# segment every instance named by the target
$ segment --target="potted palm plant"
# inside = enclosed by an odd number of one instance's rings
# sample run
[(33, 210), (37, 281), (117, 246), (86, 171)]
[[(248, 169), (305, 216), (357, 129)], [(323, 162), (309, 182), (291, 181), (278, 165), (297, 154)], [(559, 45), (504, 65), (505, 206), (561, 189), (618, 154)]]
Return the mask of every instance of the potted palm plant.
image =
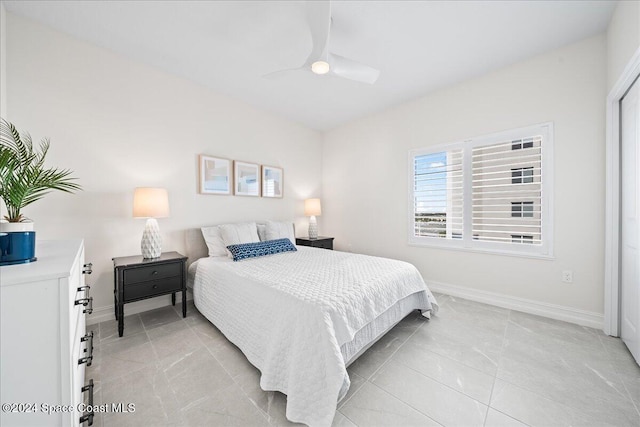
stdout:
[(49, 138), (43, 138), (38, 147), (34, 148), (30, 135), (26, 133), (20, 134), (12, 123), (0, 118), (0, 197), (6, 206), (6, 213), (0, 221), (0, 265), (14, 264), (35, 261), (35, 234), (33, 222), (24, 216), (22, 212), (23, 208), (41, 199), (52, 190), (57, 190), (70, 193), (81, 190), (81, 186), (73, 181), (76, 179), (71, 177), (72, 171), (66, 169), (50, 168), (45, 168), (44, 163), (50, 144)]

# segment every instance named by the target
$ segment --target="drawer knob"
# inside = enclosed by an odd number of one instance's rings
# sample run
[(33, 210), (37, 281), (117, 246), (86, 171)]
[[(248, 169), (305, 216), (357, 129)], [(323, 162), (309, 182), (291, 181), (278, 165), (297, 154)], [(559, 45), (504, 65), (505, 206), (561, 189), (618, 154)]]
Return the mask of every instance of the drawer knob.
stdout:
[(156, 285), (155, 283), (152, 287), (152, 289), (157, 289), (158, 287), (157, 283)]
[(75, 301), (74, 305), (83, 305), (85, 308), (89, 303), (91, 298), (89, 295), (90, 285), (85, 285), (87, 286), (78, 287), (77, 290), (79, 292), (84, 292), (86, 296)]
[(92, 268), (93, 264), (91, 263), (87, 263), (83, 265), (83, 274), (91, 274), (92, 272)]
[(88, 306), (92, 297), (88, 297), (90, 298), (82, 298), (75, 301), (74, 305), (83, 305), (84, 307)]
[(87, 356), (79, 359), (78, 362), (79, 365), (85, 363), (87, 363), (87, 366), (91, 366), (92, 358)]
[(80, 338), (80, 342), (88, 342), (83, 352), (88, 353), (85, 357), (79, 359), (77, 364), (87, 363), (87, 366), (91, 366), (93, 358), (93, 342), (94, 334), (92, 330), (91, 332)]
[(152, 275), (157, 275), (158, 273), (158, 271), (154, 270), (152, 273)]
[[(79, 292), (85, 292), (85, 297), (79, 299), (75, 301), (74, 305), (83, 305), (85, 308), (82, 313), (86, 313), (91, 314), (92, 312), (92, 307), (93, 297), (89, 296), (90, 285), (87, 285), (77, 288), (78, 293)], [(85, 307), (89, 306), (89, 308)]]
[(93, 297), (87, 297), (89, 298), (84, 298), (77, 300), (76, 300), (74, 305), (82, 305), (86, 308), (84, 310), (83, 308), (83, 313), (90, 314), (92, 313), (93, 309), (92, 310), (93, 302)]
[[(89, 392), (88, 403), (88, 407), (91, 408), (94, 406), (94, 384), (93, 379), (89, 379), (89, 384), (81, 388), (82, 393)], [(87, 422), (89, 427), (93, 425), (95, 412), (92, 409), (91, 411), (84, 413), (79, 419), (80, 424)]]

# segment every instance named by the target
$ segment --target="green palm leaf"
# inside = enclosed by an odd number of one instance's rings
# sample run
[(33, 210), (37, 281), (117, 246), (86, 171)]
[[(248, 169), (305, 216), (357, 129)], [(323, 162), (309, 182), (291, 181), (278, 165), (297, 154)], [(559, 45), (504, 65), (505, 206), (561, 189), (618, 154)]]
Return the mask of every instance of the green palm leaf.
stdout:
[(11, 222), (18, 222), (24, 219), (21, 210), (26, 206), (39, 200), (50, 192), (55, 190), (70, 193), (81, 190), (81, 186), (75, 182), (75, 178), (71, 177), (72, 171), (65, 169), (52, 168), (46, 169), (44, 165), (45, 158), (50, 146), (50, 139), (44, 138), (40, 143), (38, 149), (34, 152), (32, 139), (28, 133), (20, 134), (12, 123), (0, 118), (0, 197), (5, 203), (8, 213), (4, 218)]

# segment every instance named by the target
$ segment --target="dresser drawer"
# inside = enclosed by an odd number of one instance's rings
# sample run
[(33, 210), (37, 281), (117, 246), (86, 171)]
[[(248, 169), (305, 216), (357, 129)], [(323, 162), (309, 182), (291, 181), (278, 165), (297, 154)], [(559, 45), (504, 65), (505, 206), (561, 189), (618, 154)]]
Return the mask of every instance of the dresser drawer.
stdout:
[(132, 284), (127, 284), (124, 288), (124, 298), (125, 302), (171, 292), (177, 292), (182, 290), (182, 282), (181, 277), (172, 277), (163, 279), (145, 282), (131, 285)]
[(181, 276), (182, 263), (172, 263), (168, 264), (162, 264), (128, 269), (124, 271), (124, 281), (125, 285), (143, 282), (177, 276)]

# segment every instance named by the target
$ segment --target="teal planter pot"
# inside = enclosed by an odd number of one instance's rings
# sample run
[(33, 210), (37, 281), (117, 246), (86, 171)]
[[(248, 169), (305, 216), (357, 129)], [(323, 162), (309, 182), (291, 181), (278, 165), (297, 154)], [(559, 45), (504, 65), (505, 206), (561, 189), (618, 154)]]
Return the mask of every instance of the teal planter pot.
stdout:
[(20, 231), (16, 232), (0, 232), (0, 266), (25, 263), (36, 261), (35, 253), (36, 233), (35, 231)]

